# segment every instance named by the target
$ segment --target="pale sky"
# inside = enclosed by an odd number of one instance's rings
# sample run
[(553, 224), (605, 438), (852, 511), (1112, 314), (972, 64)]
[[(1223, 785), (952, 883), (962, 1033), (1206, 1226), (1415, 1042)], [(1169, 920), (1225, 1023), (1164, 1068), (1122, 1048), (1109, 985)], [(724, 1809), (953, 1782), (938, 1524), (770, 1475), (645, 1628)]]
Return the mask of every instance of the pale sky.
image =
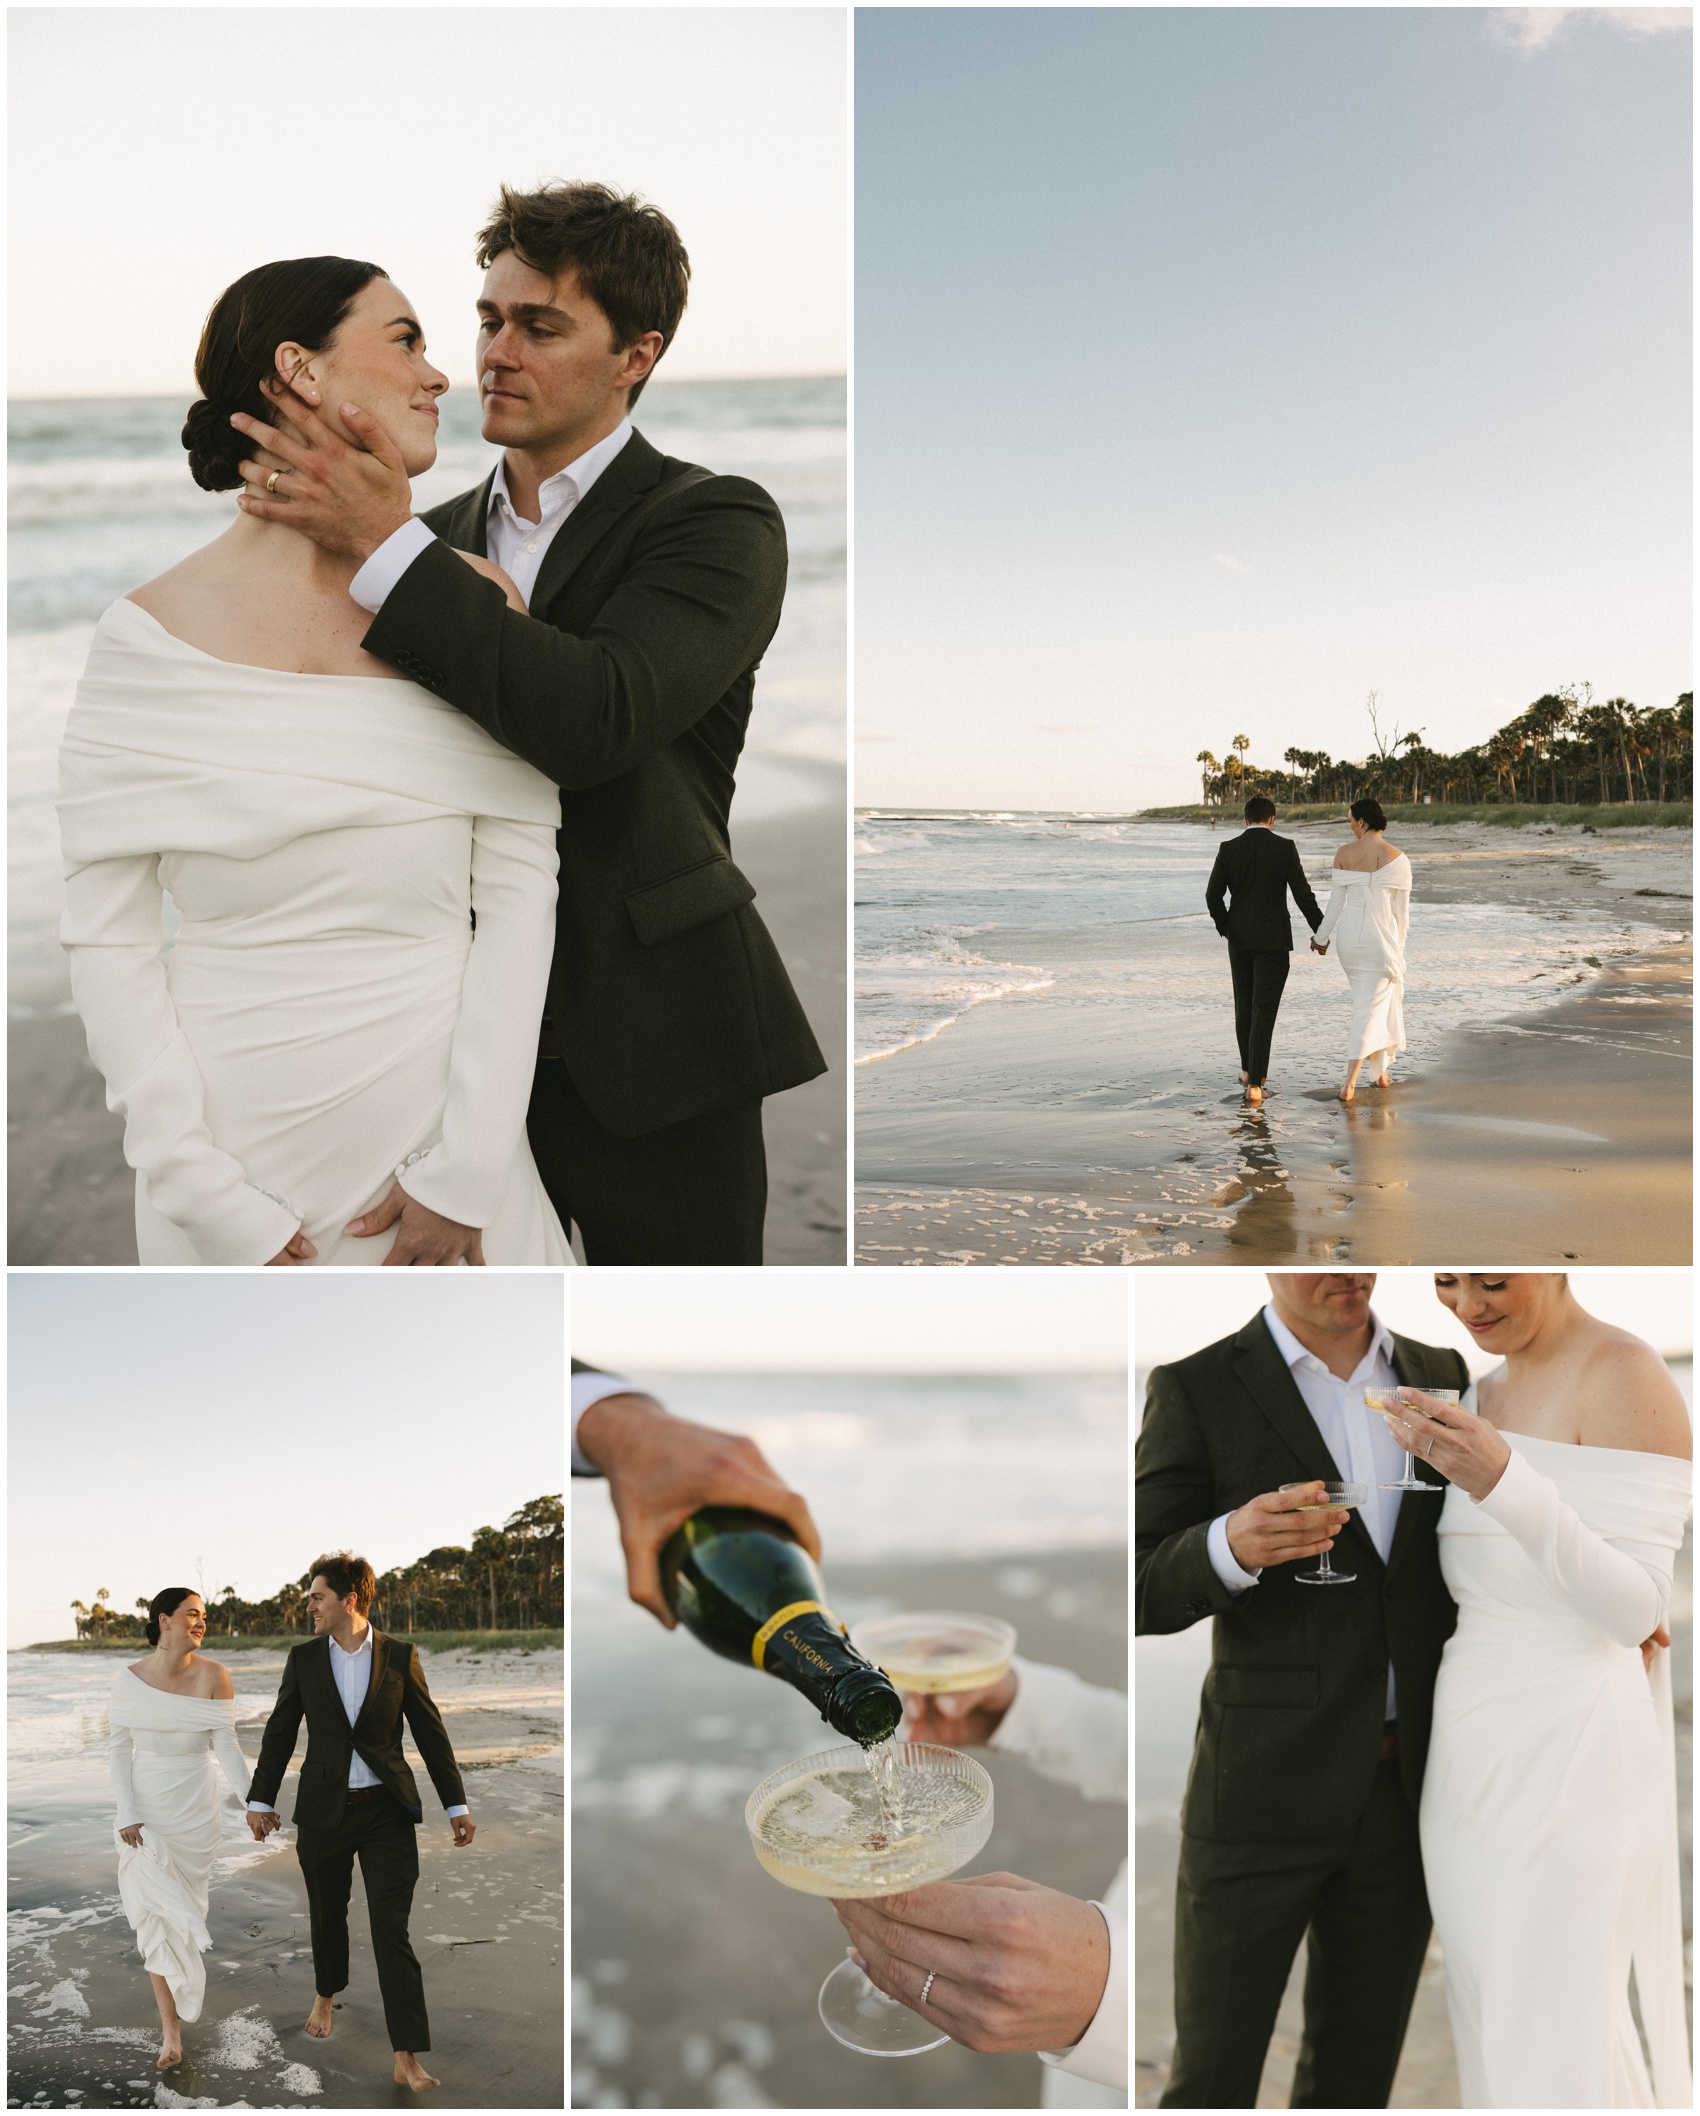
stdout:
[(11, 395), (159, 394), (191, 388), (193, 355), (204, 316), (226, 284), (260, 263), (298, 255), (339, 254), (381, 263), (418, 307), (433, 357), (456, 384), (471, 380), (477, 275), (472, 241), (499, 184), (586, 178), (641, 192), (676, 221), (693, 264), (692, 301), (662, 371), (680, 377), (840, 373), (846, 362), (847, 30), (838, 8), (455, 8), (24, 8), (10, 10)]
[[(1270, 1298), (1265, 1273), (1231, 1266), (1203, 1271), (1148, 1271), (1135, 1273), (1134, 1358), (1141, 1369), (1185, 1356), (1240, 1329)], [(1667, 1357), (1692, 1358), (1694, 1282), (1689, 1268), (1584, 1269), (1570, 1272), (1571, 1286), (1582, 1308), (1642, 1337)], [(1497, 1363), (1477, 1351), (1470, 1337), (1436, 1297), (1431, 1270), (1400, 1268), (1380, 1272), (1371, 1304), (1394, 1330), (1426, 1343), (1457, 1347), (1478, 1373)]]
[(1197, 798), (1196, 753), (1250, 735), (1252, 760), (1278, 766), (1288, 746), (1359, 758), (1371, 748), (1366, 693), (1437, 749), (1473, 745), (1546, 691), (1573, 680), (1657, 708), (1690, 686), (1691, 42), (1689, 11), (1159, 7), (861, 9), (856, 28), (857, 799), (865, 805), (1122, 808)]
[(564, 1310), (558, 1273), (257, 1272), (251, 1273), (13, 1273), (8, 1280), (9, 1647), (73, 1635), (69, 1603), (107, 1587), (120, 1610), (175, 1583), (263, 1599), (327, 1548), (354, 1547), (380, 1572), (501, 1521), (531, 1498), (564, 1490)]
[(801, 1269), (765, 1273), (603, 1269), (569, 1275), (570, 1339), (575, 1357), (616, 1371), (924, 1373), (1125, 1372), (1127, 1359), (1127, 1291), (1121, 1276), (1007, 1269), (985, 1273)]

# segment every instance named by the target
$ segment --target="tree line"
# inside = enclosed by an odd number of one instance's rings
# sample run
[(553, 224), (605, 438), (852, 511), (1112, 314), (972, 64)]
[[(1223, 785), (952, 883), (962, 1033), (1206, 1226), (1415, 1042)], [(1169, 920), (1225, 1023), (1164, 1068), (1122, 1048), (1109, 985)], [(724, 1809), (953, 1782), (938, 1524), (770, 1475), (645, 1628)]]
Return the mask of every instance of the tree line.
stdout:
[[(370, 1620), (385, 1632), (560, 1628), (564, 1619), (564, 1518), (562, 1494), (536, 1498), (510, 1515), (500, 1528), (480, 1527), (468, 1546), (442, 1546), (408, 1564), (378, 1576)], [(310, 1634), (306, 1597), (312, 1574), (286, 1583), (265, 1601), (244, 1601), (230, 1585), (207, 1596), (208, 1636)], [(89, 1606), (79, 1599), (71, 1602), (79, 1640), (144, 1640), (149, 1596), (137, 1597), (134, 1614), (110, 1607), (110, 1589), (100, 1588)]]
[(1419, 729), (1401, 733), (1395, 722), (1386, 726), (1378, 693), (1368, 700), (1374, 750), (1363, 761), (1334, 760), (1324, 752), (1287, 748), (1284, 771), (1251, 763), (1249, 736), (1237, 735), (1220, 761), (1208, 749), (1200, 752), (1203, 804), (1237, 807), (1255, 793), (1288, 802), (1345, 802), (1369, 796), (1389, 805), (1421, 802), (1426, 796), (1438, 803), (1564, 805), (1678, 801), (1692, 799), (1692, 693), (1683, 693), (1671, 707), (1644, 709), (1619, 696), (1599, 702), (1585, 683), (1543, 695), (1481, 743), (1453, 755), (1428, 748)]

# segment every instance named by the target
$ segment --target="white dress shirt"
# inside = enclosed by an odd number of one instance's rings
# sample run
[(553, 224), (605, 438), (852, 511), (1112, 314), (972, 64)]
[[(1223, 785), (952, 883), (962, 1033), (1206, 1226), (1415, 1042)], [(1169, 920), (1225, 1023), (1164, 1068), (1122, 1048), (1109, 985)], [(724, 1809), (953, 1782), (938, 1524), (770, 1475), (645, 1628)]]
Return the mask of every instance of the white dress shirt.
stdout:
[[(1340, 1480), (1366, 1485), (1367, 1495), (1359, 1514), (1384, 1565), (1389, 1556), (1403, 1493), (1381, 1489), (1382, 1483), (1404, 1477), (1409, 1459), (1381, 1418), (1362, 1401), (1365, 1388), (1393, 1389), (1399, 1385), (1392, 1363), (1392, 1332), (1371, 1313), (1371, 1346), (1349, 1376), (1342, 1380), (1295, 1338), (1269, 1303), (1262, 1312), (1264, 1320), (1335, 1463)], [(1261, 1573), (1241, 1567), (1228, 1547), (1226, 1512), (1211, 1523), (1206, 1546), (1213, 1570), (1226, 1588), (1237, 1593), (1255, 1586)], [(1387, 1675), (1387, 1719), (1395, 1718), (1395, 1685), (1391, 1663)]]
[(604, 1473), (583, 1454), (578, 1445), (577, 1435), (580, 1418), (592, 1404), (610, 1396), (630, 1394), (646, 1394), (622, 1378), (598, 1371), (587, 1371), (571, 1375), (571, 1460), (573, 1476), (598, 1477)]
[[(373, 1664), (373, 1631), (368, 1623), (359, 1645), (351, 1651), (343, 1648), (333, 1636), (328, 1638), (331, 1669), (350, 1727), (354, 1726), (370, 1689)], [(351, 1750), (348, 1787), (351, 1792), (381, 1785), (381, 1780), (356, 1750)], [(445, 1808), (445, 1814), (451, 1818), (469, 1813), (468, 1806), (461, 1804)], [(249, 1800), (250, 1811), (275, 1812), (271, 1803)]]
[[(632, 435), (630, 420), (624, 420), (613, 432), (542, 483), (539, 493), (540, 521), (529, 523), (513, 509), (505, 475), (505, 454), (497, 469), (491, 491), (486, 534), (487, 556), (509, 574), (528, 604), (540, 569), (554, 536)], [(350, 583), (350, 596), (374, 615), (417, 557), (437, 539), (422, 521), (413, 516), (370, 555)]]

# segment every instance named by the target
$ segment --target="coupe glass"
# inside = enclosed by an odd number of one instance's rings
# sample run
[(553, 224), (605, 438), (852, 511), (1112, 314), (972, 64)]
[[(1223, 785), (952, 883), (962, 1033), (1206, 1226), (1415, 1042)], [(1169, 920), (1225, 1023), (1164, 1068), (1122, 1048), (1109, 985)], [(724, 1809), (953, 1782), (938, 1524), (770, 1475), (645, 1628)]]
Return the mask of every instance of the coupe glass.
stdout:
[[(744, 1817), (758, 1861), (777, 1881), (806, 1894), (839, 1898), (874, 1898), (943, 1879), (974, 1858), (990, 1836), (993, 1817), (992, 1780), (969, 1756), (930, 1744), (897, 1743), (894, 1752), (898, 1773), (922, 1771), (952, 1780), (964, 1793), (963, 1812), (947, 1825), (906, 1838), (900, 1835), (871, 1849), (866, 1842), (849, 1841), (843, 1826), (854, 1810), (866, 1819), (860, 1795), (864, 1784), (875, 1824), (880, 1814), (863, 1751), (851, 1743), (800, 1759), (765, 1778), (748, 1799)], [(819, 2014), (828, 2031), (848, 2048), (873, 2056), (907, 2056), (938, 2048), (951, 2039), (918, 2014), (883, 1995), (847, 1957), (828, 1973), (819, 1992)], [(802, 1780), (821, 1780), (798, 1814), (791, 1802), (792, 1840), (777, 1848), (763, 1831), (778, 1802)], [(798, 1828), (818, 1832), (812, 1844), (796, 1842)]]
[[(1362, 1396), (1366, 1406), (1387, 1417), (1413, 1412), (1416, 1408), (1402, 1403), (1395, 1389), (1365, 1389)], [(1433, 1483), (1416, 1476), (1413, 1457), (1407, 1455), (1404, 1476), (1398, 1481), (1382, 1481), (1379, 1489), (1438, 1494), (1444, 1492), (1445, 1485)], [(1424, 1388), (1423, 1393), (1452, 1404), (1460, 1402), (1460, 1391), (1448, 1388)]]
[(851, 1627), (851, 1643), (904, 1693), (935, 1694), (991, 1687), (1008, 1672), (1018, 1637), (1013, 1627), (999, 1619), (953, 1612), (917, 1612), (871, 1620)]
[[(1367, 1498), (1368, 1486), (1356, 1483), (1328, 1481), (1322, 1483), (1323, 1500), (1293, 1509), (1299, 1511), (1331, 1511), (1361, 1508)], [(1334, 1570), (1330, 1563), (1330, 1553), (1324, 1549), (1319, 1555), (1318, 1564), (1314, 1570), (1293, 1575), (1297, 1583), (1323, 1585), (1351, 1583), (1358, 1576)], [(1283, 1492), (1312, 1489), (1319, 1480), (1311, 1479), (1282, 1485), (1278, 1488)]]

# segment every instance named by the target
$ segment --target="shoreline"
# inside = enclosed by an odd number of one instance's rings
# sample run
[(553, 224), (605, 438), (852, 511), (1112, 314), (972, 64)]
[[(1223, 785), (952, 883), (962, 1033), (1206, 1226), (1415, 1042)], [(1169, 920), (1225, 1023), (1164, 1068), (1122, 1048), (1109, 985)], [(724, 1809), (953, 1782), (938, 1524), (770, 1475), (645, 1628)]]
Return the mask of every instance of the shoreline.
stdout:
[[(388, 2107), (398, 2103), (363, 1904), (350, 1912), (351, 1972), (330, 2040), (317, 2043), (302, 2032), (314, 1992), (306, 1901), (291, 1823), (261, 1845), (249, 1840), (228, 1790), (209, 1908), (206, 2000), (200, 2021), (185, 2028), (185, 2062), (164, 2076), (154, 2071), (158, 2018), (117, 1894), (104, 1746), (11, 1763), (8, 2096), (63, 2107)], [(406, 1747), (425, 1805), (411, 1934), (426, 1973), (439, 2106), (513, 2108), (563, 2106), (564, 2022), (561, 2003), (564, 1782), (562, 1648), (545, 1652), (460, 1650), (427, 1656), (427, 1677), (451, 1738), (479, 1834), (472, 1846), (457, 1852), (415, 1747)], [(272, 1694), (251, 1656), (238, 1666), (238, 1738), (251, 1758)], [(295, 1791), (286, 1776), (279, 1807), (292, 1811)]]
[[(1592, 973), (1539, 1006), (1456, 1025), (1386, 1091), (1364, 1089), (1348, 1108), (1314, 1066), (1282, 1074), (1279, 1030), (1270, 1097), (1260, 1112), (1244, 1106), (1234, 1076), (1230, 1002), (1224, 977), (1220, 1048), (1178, 1069), (1170, 1049), (1143, 1063), (1131, 1046), (1150, 1025), (1092, 995), (1095, 967), (1125, 959), (1135, 928), (1002, 935), (986, 943), (1046, 964), (1057, 983), (958, 1015), (949, 1032), (861, 1070), (857, 1114), (857, 1259), (874, 1265), (1402, 1262), (1453, 1254), (1462, 1226), (1491, 1263), (1686, 1263), (1691, 1249), (1691, 943), (1670, 936), (1691, 926), (1690, 832), (1601, 844), (1572, 831), (1520, 834), (1447, 824), (1439, 843), (1418, 843), (1417, 900), (1602, 918), (1660, 931), (1655, 945), (1580, 958)], [(1291, 830), (1311, 867), (1339, 840), (1331, 823)]]

